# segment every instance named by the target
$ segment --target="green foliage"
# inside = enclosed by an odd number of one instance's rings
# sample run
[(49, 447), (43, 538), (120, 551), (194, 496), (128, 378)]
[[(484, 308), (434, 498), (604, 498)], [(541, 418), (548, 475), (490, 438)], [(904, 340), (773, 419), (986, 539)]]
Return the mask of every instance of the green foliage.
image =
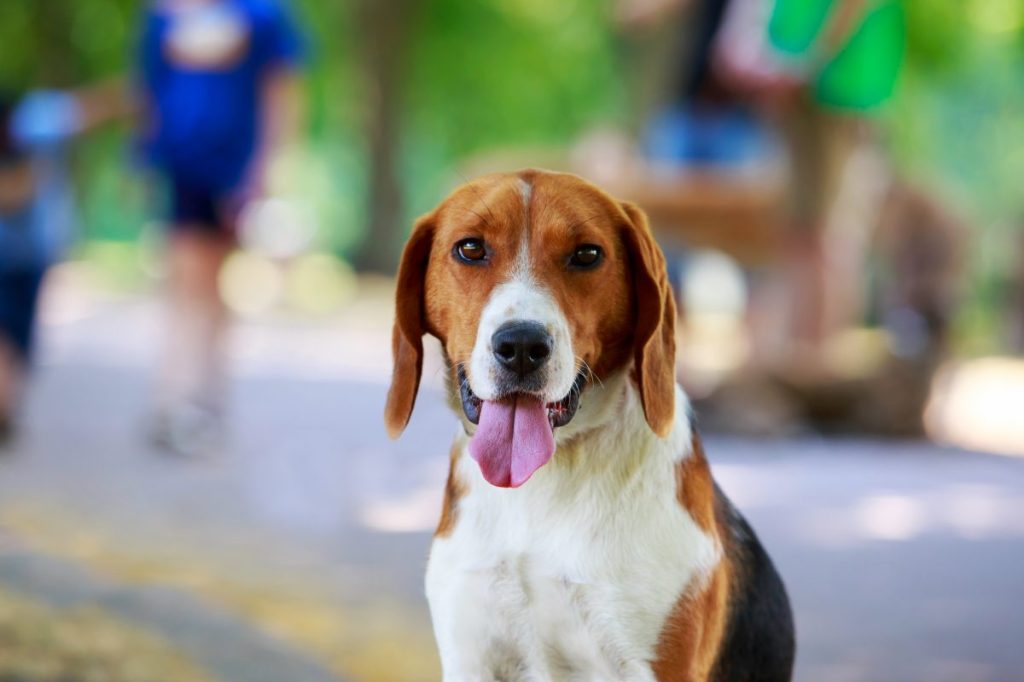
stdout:
[(413, 201), (416, 211), (427, 210), (447, 178), (420, 174), (430, 165), (449, 166), (462, 158), (488, 148), (507, 148), (529, 145), (565, 145), (588, 124), (622, 117), (624, 93), (615, 53), (614, 32), (609, 23), (607, 4), (590, 0), (496, 0), (487, 3), (462, 0), (425, 0), (413, 47), (407, 97), (410, 162), (419, 178), (410, 181), (426, 182)]
[(929, 184), (968, 220), (970, 230), (966, 309), (959, 323), (960, 336), (970, 349), (991, 348), (1000, 309), (1007, 297), (1007, 275), (1018, 256), (1013, 246), (1024, 223), (1024, 201), (1021, 197), (1021, 180), (1024, 176), (1024, 57), (1020, 44), (1024, 19), (1024, 0), (905, 0), (908, 11), (908, 57), (901, 89), (884, 118), (887, 146), (901, 173)]
[(139, 0), (95, 0), (88, 2), (73, 0), (3, 0), (0, 4), (0, 61), (4, 66), (0, 71), (0, 87), (7, 89), (21, 89), (34, 86), (64, 87), (122, 71), (131, 45), (133, 19)]
[(617, 113), (621, 86), (614, 62), (612, 35), (602, 5), (584, 0), (498, 0), (486, 3), (461, 0), (430, 0), (419, 28), (409, 74), (409, 110), (413, 136), (439, 138), (456, 158), (490, 145), (503, 146), (523, 144), (564, 142), (588, 122)]
[[(400, 149), (409, 220), (439, 198), (460, 158), (489, 148), (531, 144), (564, 145), (587, 123), (617, 117), (622, 109), (622, 88), (616, 65), (613, 36), (604, 3), (591, 0), (420, 0), (412, 25), (401, 122), (404, 135)], [(373, 87), (363, 82), (355, 46), (362, 37), (356, 19), (356, 3), (330, 0), (293, 0), (309, 37), (310, 167), (329, 173), (333, 186), (332, 197), (319, 190), (313, 199), (323, 210), (323, 221), (330, 231), (323, 241), (339, 250), (351, 250), (361, 235), (366, 213), (365, 145), (362, 130), (367, 100)], [(140, 0), (0, 0), (0, 87), (18, 89), (41, 85), (66, 87), (117, 74), (130, 74)], [(131, 132), (125, 127), (79, 144), (79, 166), (87, 236), (108, 239), (128, 239), (136, 236), (147, 215), (138, 169), (128, 149)]]
[[(398, 146), (407, 222), (434, 203), (455, 177), (460, 162), (475, 154), (501, 148), (566, 146), (589, 124), (624, 121), (627, 107), (627, 82), (639, 74), (626, 74), (608, 0), (406, 0), (409, 40), (399, 46), (406, 57)], [(1006, 231), (1019, 228), (1017, 218), (1024, 209), (1019, 187), (1024, 168), (1024, 0), (904, 0), (909, 46), (898, 95), (881, 119), (885, 140), (900, 171), (950, 192), (974, 224), (985, 259), (977, 262), (974, 275), (982, 305), (992, 306), (1000, 290), (992, 281), (1007, 260)], [(367, 150), (364, 121), (375, 90), (359, 63), (359, 41), (366, 38), (358, 3), (390, 0), (293, 0), (309, 36), (310, 144), (293, 172), (294, 183), (316, 209), (325, 228), (322, 245), (350, 253), (363, 234), (367, 213)], [(144, 0), (0, 0), (0, 89), (83, 84), (114, 74), (131, 74), (138, 13)], [(134, 240), (152, 211), (154, 191), (145, 189), (128, 150), (131, 133), (127, 126), (92, 137), (79, 146), (78, 163), (87, 235), (107, 239)]]
[(924, 70), (932, 73), (954, 66), (962, 55), (968, 35), (964, 30), (964, 0), (904, 0), (907, 31), (907, 57), (910, 68)]

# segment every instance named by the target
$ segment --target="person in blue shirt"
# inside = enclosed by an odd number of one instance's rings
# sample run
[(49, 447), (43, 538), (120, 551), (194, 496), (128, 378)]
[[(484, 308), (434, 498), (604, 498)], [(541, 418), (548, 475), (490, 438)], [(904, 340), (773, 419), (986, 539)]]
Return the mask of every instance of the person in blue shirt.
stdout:
[(73, 92), (38, 90), (20, 97), (0, 96), (0, 446), (8, 441), (13, 432), (13, 419), (27, 366), (32, 353), (39, 294), (47, 268), (61, 256), (75, 229), (75, 204), (67, 156), (70, 141), (76, 136), (108, 120), (127, 115), (131, 109), (120, 82), (111, 82)]
[(218, 447), (224, 404), (224, 340), (228, 316), (218, 291), (218, 276), (225, 259), (235, 244), (235, 222), (245, 203), (263, 193), (266, 161), (296, 133), (300, 108), (298, 77), (303, 53), (302, 39), (283, 0), (151, 0), (145, 11), (139, 57), (143, 95), (143, 147), (149, 161), (164, 176), (169, 192), (167, 255), (168, 328), (158, 384), (157, 406), (152, 435), (157, 444), (182, 454), (194, 454)]

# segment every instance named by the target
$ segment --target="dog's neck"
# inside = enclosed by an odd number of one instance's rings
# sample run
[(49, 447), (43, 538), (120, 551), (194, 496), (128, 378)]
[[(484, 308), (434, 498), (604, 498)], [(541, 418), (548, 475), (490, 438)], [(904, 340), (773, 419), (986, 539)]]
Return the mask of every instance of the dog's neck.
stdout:
[(629, 370), (624, 369), (616, 372), (602, 380), (593, 379), (582, 394), (579, 409), (575, 417), (568, 425), (556, 430), (555, 435), (559, 448), (573, 447), (578, 444), (593, 445), (592, 441), (606, 437), (609, 429), (617, 431), (634, 429), (638, 409), (640, 420), (644, 419), (635, 384), (629, 377)]
[(590, 475), (606, 474), (618, 479), (627, 478), (649, 458), (656, 455), (676, 460), (690, 451), (691, 436), (688, 400), (680, 389), (676, 389), (676, 420), (672, 430), (666, 438), (660, 438), (652, 431), (646, 421), (637, 387), (631, 376), (631, 370), (627, 368), (591, 385), (584, 394), (579, 412), (570, 424), (556, 431), (557, 450), (551, 464), (555, 467), (569, 466), (575, 468), (582, 463)]

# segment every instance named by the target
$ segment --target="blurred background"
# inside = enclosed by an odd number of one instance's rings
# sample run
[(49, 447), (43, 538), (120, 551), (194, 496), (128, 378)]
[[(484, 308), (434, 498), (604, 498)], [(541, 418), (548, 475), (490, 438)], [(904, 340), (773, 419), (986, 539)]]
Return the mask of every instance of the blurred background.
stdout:
[[(440, 675), (421, 586), (430, 537), (439, 513), (454, 422), (443, 402), (442, 361), (434, 348), (410, 429), (397, 443), (386, 440), (381, 416), (391, 365), (392, 276), (411, 223), (457, 185), (484, 172), (533, 166), (576, 172), (646, 209), (669, 259), (680, 302), (680, 379), (694, 400), (716, 478), (758, 530), (787, 583), (798, 618), (798, 680), (1024, 681), (1024, 410), (1024, 0), (350, 0), (167, 0), (3, 0), (0, 4), (0, 91), (11, 101), (9, 155), (0, 160), (0, 250), (0, 320), (14, 308), (24, 284), (15, 260), (19, 198), (57, 190), (68, 211), (44, 221), (55, 245), (32, 268), (45, 270), (31, 358), (10, 351), (13, 388), (0, 450), (0, 681), (152, 680), (434, 680)], [(189, 73), (235, 68), (202, 60), (230, 47), (238, 19), (271, 21), (288, 28), (253, 83), (281, 64), (294, 76), (289, 94), (244, 101), (267, 113), (247, 165), (259, 168), (259, 182), (234, 179), (245, 198), (227, 219), (219, 202), (211, 216), (239, 238), (210, 272), (189, 269), (209, 251), (181, 251), (181, 170), (152, 148), (168, 118), (145, 46), (164, 28), (169, 46), (195, 58), (165, 67)], [(165, 348), (204, 340), (224, 357), (222, 396), (158, 433)], [(231, 319), (216, 336), (203, 337), (181, 277), (209, 276)], [(222, 12), (175, 39), (173, 23), (201, 6)], [(263, 139), (281, 117), (290, 129), (272, 144)], [(43, 191), (51, 172), (66, 188)]]

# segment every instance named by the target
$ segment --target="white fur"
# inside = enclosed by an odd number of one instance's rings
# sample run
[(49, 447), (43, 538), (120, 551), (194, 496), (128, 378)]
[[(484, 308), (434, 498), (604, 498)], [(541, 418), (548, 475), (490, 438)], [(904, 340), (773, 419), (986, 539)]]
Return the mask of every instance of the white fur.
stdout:
[(524, 179), (520, 178), (519, 181), (519, 188), (520, 194), (523, 200), (524, 210), (526, 215), (529, 216), (529, 209), (532, 199), (532, 185)]
[(475, 343), (469, 363), (469, 381), (473, 392), (483, 400), (497, 399), (497, 374), (500, 368), (494, 356), (491, 339), (496, 330), (508, 321), (528, 321), (542, 324), (553, 339), (552, 354), (544, 368), (546, 380), (542, 398), (545, 402), (561, 401), (571, 390), (577, 371), (568, 323), (557, 302), (530, 276), (524, 253), (521, 253), (513, 279), (495, 288), (481, 314)]
[(675, 424), (668, 438), (660, 439), (647, 426), (635, 387), (624, 372), (584, 391), (579, 413), (566, 429), (559, 429), (555, 456), (520, 489), (500, 489), (487, 484), (463, 445), (456, 472), (466, 492), (458, 502), (453, 532), (434, 541), (425, 581), (446, 681), (607, 680), (655, 680), (650, 667), (664, 623), (685, 588), (707, 578), (721, 556), (716, 541), (700, 529), (677, 500), (675, 465), (692, 451), (686, 397), (677, 389)]

